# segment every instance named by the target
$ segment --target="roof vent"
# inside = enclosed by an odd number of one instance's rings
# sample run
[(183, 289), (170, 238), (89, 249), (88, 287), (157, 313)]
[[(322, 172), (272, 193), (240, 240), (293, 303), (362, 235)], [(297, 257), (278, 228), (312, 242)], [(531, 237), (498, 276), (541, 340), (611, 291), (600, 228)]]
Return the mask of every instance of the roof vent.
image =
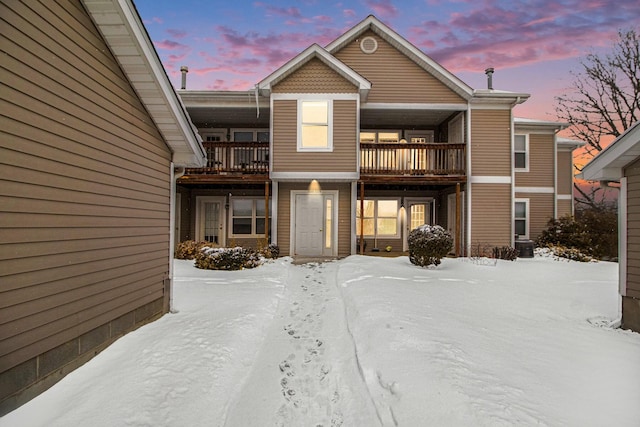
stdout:
[(377, 50), (378, 44), (375, 38), (369, 36), (364, 38), (363, 38), (360, 43), (360, 47), (362, 52), (366, 54), (372, 54)]

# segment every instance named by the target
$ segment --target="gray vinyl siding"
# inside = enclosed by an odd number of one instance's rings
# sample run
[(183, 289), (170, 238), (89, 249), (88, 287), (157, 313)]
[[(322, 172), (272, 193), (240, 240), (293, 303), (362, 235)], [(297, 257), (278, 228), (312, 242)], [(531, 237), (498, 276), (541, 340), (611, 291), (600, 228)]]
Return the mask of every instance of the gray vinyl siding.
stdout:
[(378, 49), (372, 54), (363, 53), (358, 42), (349, 43), (334, 55), (373, 84), (366, 102), (373, 103), (454, 103), (467, 104), (463, 99), (439, 80), (418, 65), (409, 58), (374, 33), (370, 31), (363, 34), (358, 40), (371, 36), (378, 42)]
[(640, 160), (636, 160), (624, 169), (624, 174), (627, 178), (627, 264), (626, 297), (640, 298), (640, 195)]
[[(167, 309), (165, 287), (169, 266), (170, 152), (143, 106), (80, 3), (74, 0), (57, 3), (48, 1), (4, 2), (0, 5), (2, 23), (0, 79), (3, 83), (0, 114), (0, 227), (3, 239), (0, 251), (0, 373), (31, 360), (53, 349), (73, 342), (93, 331), (99, 331), (101, 339), (92, 341), (95, 346), (101, 345), (123, 331), (111, 324), (131, 313), (130, 329), (144, 317), (156, 315)], [(85, 341), (79, 351), (88, 351), (93, 347)]]
[(471, 111), (471, 173), (475, 176), (511, 176), (511, 161), (512, 160), (510, 110), (485, 110), (481, 109)]

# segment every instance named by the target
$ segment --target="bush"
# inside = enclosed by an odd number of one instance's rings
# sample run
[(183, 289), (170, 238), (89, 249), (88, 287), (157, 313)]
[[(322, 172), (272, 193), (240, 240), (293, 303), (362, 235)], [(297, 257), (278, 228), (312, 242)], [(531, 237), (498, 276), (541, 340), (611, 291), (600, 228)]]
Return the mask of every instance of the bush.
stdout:
[(504, 246), (502, 247), (494, 247), (492, 253), (493, 251), (493, 258), (512, 261), (516, 260), (518, 256), (518, 252), (515, 248), (508, 246)]
[(205, 247), (195, 256), (195, 266), (202, 269), (221, 270), (239, 270), (247, 268), (256, 268), (264, 262), (264, 258), (258, 253), (250, 249), (246, 249), (241, 247), (229, 248), (217, 248)]
[(576, 218), (569, 216), (565, 216), (556, 220), (550, 220), (547, 227), (536, 240), (537, 247), (545, 247), (549, 245), (575, 249), (585, 255), (599, 259), (617, 259), (617, 213), (611, 209), (593, 209), (578, 211)]
[(547, 247), (538, 249), (536, 254), (544, 256), (553, 255), (556, 259), (561, 258), (581, 262), (590, 262), (595, 261), (595, 259), (576, 248), (568, 248), (564, 246), (560, 245), (548, 245)]
[(411, 231), (408, 236), (409, 254), (409, 259), (412, 264), (424, 267), (431, 265), (439, 266), (441, 258), (445, 257), (453, 249), (453, 239), (451, 235), (440, 226), (430, 226), (425, 224)]
[(188, 241), (180, 242), (176, 247), (174, 254), (175, 259), (182, 259), (189, 260), (194, 259), (203, 247), (207, 246), (211, 247), (212, 243), (206, 242), (197, 242), (193, 240)]
[(276, 244), (270, 243), (272, 244), (267, 244), (267, 239), (258, 239), (257, 241), (258, 253), (264, 257), (268, 259), (274, 259), (278, 258), (279, 254), (279, 248)]

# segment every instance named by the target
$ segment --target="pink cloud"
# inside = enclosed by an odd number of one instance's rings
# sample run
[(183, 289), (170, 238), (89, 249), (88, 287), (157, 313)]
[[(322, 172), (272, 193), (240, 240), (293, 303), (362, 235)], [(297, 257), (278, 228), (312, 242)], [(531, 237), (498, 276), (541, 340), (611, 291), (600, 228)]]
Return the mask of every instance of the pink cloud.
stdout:
[(352, 18), (356, 17), (357, 14), (356, 14), (355, 10), (351, 9), (344, 9), (343, 12), (343, 16), (347, 18)]
[(391, 0), (365, 0), (366, 5), (373, 10), (374, 14), (379, 17), (386, 18), (395, 18), (398, 14), (398, 9), (392, 4)]
[(183, 30), (177, 29), (167, 29), (166, 32), (172, 37), (177, 39), (181, 39), (185, 37), (187, 34), (187, 32)]
[(189, 47), (185, 45), (179, 43), (172, 40), (166, 40), (166, 39), (161, 41), (157, 41), (153, 44), (159, 49), (170, 50), (184, 50), (189, 49)]

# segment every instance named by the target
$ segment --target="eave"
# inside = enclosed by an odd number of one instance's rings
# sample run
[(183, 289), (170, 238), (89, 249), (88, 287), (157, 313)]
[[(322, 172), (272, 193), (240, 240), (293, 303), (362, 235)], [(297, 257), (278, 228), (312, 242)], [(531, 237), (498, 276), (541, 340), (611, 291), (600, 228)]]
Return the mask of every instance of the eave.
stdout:
[(329, 53), (317, 44), (313, 44), (281, 67), (259, 82), (257, 86), (262, 96), (269, 96), (273, 87), (285, 79), (306, 64), (312, 59), (317, 58), (344, 78), (357, 87), (362, 100), (365, 101), (371, 88), (371, 83), (352, 69)]
[(629, 164), (637, 159), (640, 155), (640, 121), (637, 121), (604, 150), (601, 152), (586, 165), (579, 176), (579, 178), (592, 181), (619, 181), (623, 174), (623, 169)]
[(184, 106), (172, 86), (135, 7), (131, 0), (83, 0), (83, 4), (136, 93), (154, 122), (165, 142), (172, 152), (172, 160), (175, 166), (189, 167), (203, 167), (206, 163), (206, 155), (201, 143), (201, 139), (192, 123)]

